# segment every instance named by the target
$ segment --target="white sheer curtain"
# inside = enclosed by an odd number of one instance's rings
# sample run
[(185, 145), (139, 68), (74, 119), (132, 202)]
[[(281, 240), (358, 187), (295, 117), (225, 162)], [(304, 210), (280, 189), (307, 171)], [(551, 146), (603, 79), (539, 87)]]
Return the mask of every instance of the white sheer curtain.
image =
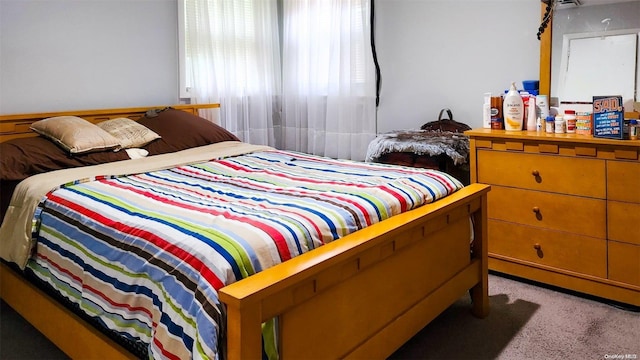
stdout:
[(283, 0), (284, 25), (283, 30), (283, 125), (282, 138), (286, 149), (339, 158), (364, 160), (369, 142), (376, 136), (375, 81), (375, 70), (370, 43), (370, 0)]
[(220, 125), (233, 133), (245, 142), (275, 146), (274, 123), (279, 123), (281, 110), (278, 102), (281, 92), (281, 69), (277, 7), (277, 0), (187, 0), (185, 4), (185, 49), (193, 99), (197, 103), (220, 102)]

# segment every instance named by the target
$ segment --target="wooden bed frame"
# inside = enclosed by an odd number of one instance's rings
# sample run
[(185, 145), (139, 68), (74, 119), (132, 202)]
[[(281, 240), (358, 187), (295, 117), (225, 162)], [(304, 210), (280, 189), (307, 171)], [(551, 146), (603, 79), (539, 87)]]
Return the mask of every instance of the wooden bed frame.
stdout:
[[(228, 360), (261, 358), (261, 322), (278, 316), (280, 352), (281, 358), (386, 358), (433, 319), (470, 290), (473, 303), (472, 311), (475, 316), (485, 317), (489, 312), (487, 269), (487, 185), (472, 184), (443, 199), (371, 226), (226, 287), (220, 290), (220, 297), (227, 307), (227, 356)], [(0, 266), (0, 297), (62, 350), (72, 358), (135, 358), (132, 354), (50, 297), (3, 262)], [(137, 119), (152, 107), (15, 115), (0, 115), (0, 141), (32, 135), (28, 124), (43, 118), (61, 115), (77, 115), (95, 122), (122, 116)], [(204, 108), (216, 108), (217, 104), (205, 105), (180, 105), (171, 107), (195, 113)], [(472, 219), (474, 239), (470, 249), (470, 219)]]

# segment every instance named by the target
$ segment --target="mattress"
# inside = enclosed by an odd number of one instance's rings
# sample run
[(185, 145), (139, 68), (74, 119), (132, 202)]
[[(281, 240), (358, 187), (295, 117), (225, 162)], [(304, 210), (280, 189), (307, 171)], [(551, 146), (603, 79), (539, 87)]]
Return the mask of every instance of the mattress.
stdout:
[[(146, 165), (144, 172), (131, 172), (132, 164), (118, 169), (101, 168), (59, 176), (66, 184), (62, 186), (39, 185), (40, 192), (50, 187), (37, 201), (29, 221), (29, 255), (25, 264), (33, 273), (102, 325), (135, 342), (147, 344), (149, 355), (155, 358), (220, 358), (224, 353), (225, 315), (217, 296), (217, 289), (389, 217), (439, 199), (461, 188), (462, 184), (451, 176), (438, 171), (338, 160), (266, 148), (246, 148), (218, 153), (207, 148), (204, 154), (188, 159), (179, 156), (178, 166), (163, 164)], [(264, 325), (265, 354), (274, 356), (276, 343), (274, 321)], [(16, 254), (18, 250), (6, 249), (3, 253)], [(16, 246), (23, 248), (26, 243), (18, 241)]]

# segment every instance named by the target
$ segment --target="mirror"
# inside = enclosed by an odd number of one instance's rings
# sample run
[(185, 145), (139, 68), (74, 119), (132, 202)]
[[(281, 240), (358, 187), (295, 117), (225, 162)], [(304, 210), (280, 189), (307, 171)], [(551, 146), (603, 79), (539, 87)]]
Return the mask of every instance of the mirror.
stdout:
[[(608, 95), (619, 94), (625, 96), (625, 109), (632, 110), (635, 102), (639, 101), (640, 75), (637, 62), (640, 57), (640, 42), (637, 37), (640, 32), (640, 0), (555, 0), (552, 22), (541, 36), (540, 61), (540, 93), (549, 95), (552, 105), (559, 106), (558, 100), (577, 103), (587, 101), (591, 95)], [(609, 87), (604, 83), (612, 79), (614, 83)], [(547, 4), (541, 3), (543, 16)], [(603, 56), (615, 52), (616, 56)], [(595, 85), (593, 89), (586, 88)]]

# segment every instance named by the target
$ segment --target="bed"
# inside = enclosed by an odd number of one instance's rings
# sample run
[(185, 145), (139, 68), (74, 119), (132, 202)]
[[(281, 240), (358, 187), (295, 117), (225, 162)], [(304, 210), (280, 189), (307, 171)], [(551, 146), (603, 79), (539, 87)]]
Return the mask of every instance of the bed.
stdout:
[[(218, 289), (217, 294), (224, 310), (224, 323), (219, 345), (226, 359), (261, 359), (264, 354), (263, 340), (265, 323), (274, 329), (273, 339), (277, 346), (277, 356), (284, 358), (386, 358), (451, 304), (469, 291), (473, 300), (472, 313), (481, 318), (489, 312), (487, 278), (486, 195), (490, 188), (479, 183), (461, 187), (447, 196), (370, 225), (310, 250)], [(135, 354), (30, 281), (21, 271), (28, 259), (23, 252), (2, 249), (3, 261), (0, 270), (0, 297), (72, 358), (136, 358)], [(77, 116), (96, 124), (123, 116), (148, 125), (159, 115), (180, 112), (197, 118), (198, 110), (218, 107), (214, 105), (174, 105), (171, 110), (153, 112), (148, 108), (93, 110), (58, 113), (0, 115), (0, 142), (26, 137), (36, 137), (30, 127), (39, 120), (62, 116)], [(302, 154), (291, 154), (241, 143), (224, 137), (212, 139), (196, 139), (205, 142), (201, 147), (225, 147), (216, 159), (228, 159), (246, 146), (252, 147), (249, 155), (288, 166), (294, 163), (316, 164), (322, 160)], [(181, 159), (191, 156), (193, 144), (167, 144), (171, 134), (164, 129), (149, 127), (162, 135), (145, 146), (148, 156), (137, 159), (118, 158), (130, 168), (121, 171), (128, 174), (144, 164), (155, 163), (178, 154)], [(115, 162), (93, 158), (81, 159), (71, 156), (70, 170), (58, 180), (89, 177), (84, 171), (94, 166), (102, 170)], [(17, 187), (15, 193), (21, 193), (27, 182), (37, 183), (45, 189), (50, 186), (38, 180), (47, 174), (35, 174), (24, 181), (15, 179), (2, 189)], [(2, 242), (29, 243), (29, 239), (16, 240), (25, 229), (20, 229)], [(422, 171), (377, 164), (369, 166), (387, 167), (389, 171)], [(14, 229), (16, 224), (7, 225), (11, 215), (5, 215), (4, 227)], [(39, 169), (33, 171), (47, 173), (49, 169)], [(181, 116), (182, 120), (190, 121), (191, 117)], [(238, 163), (227, 166), (238, 169)], [(158, 165), (164, 170), (169, 165)], [(196, 137), (208, 132), (203, 130)]]

